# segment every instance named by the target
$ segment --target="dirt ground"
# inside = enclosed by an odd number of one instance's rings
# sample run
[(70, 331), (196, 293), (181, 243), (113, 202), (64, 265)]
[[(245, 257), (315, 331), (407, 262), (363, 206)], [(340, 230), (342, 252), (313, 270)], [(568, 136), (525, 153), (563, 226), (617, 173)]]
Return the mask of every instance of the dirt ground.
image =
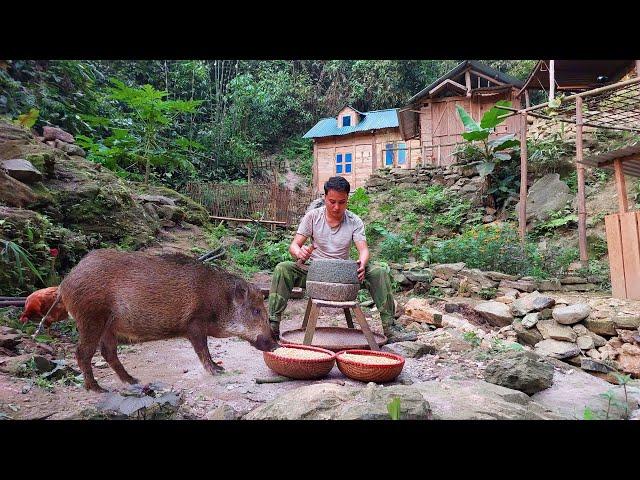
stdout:
[[(225, 371), (215, 376), (208, 374), (201, 365), (189, 342), (185, 339), (176, 339), (121, 346), (119, 356), (127, 371), (144, 384), (159, 382), (184, 395), (184, 402), (181, 410), (196, 418), (206, 418), (208, 413), (225, 403), (239, 413), (246, 413), (288, 390), (315, 382), (294, 380), (277, 383), (256, 383), (256, 379), (277, 376), (265, 365), (262, 353), (238, 338), (209, 338), (209, 347), (214, 361), (221, 361)], [(4, 418), (21, 419), (66, 419), (87, 408), (94, 407), (103, 400), (104, 394), (85, 391), (82, 386), (67, 386), (56, 384), (51, 391), (34, 385), (33, 379), (15, 377), (0, 372), (0, 412)], [(480, 376), (480, 365), (473, 361), (459, 358), (454, 361), (431, 354), (418, 359), (407, 358), (402, 374), (392, 383), (409, 383), (449, 377), (455, 375), (459, 377)], [(93, 360), (95, 377), (102, 386), (110, 391), (123, 391), (127, 388), (97, 352)], [(282, 331), (300, 327), (306, 305), (306, 299), (290, 300), (283, 319)], [(345, 326), (344, 315), (337, 316), (332, 309), (323, 309), (318, 326)], [(68, 364), (77, 369), (74, 344), (69, 342), (57, 344), (58, 358), (64, 356)], [(328, 376), (316, 382), (336, 382), (342, 384), (363, 385), (342, 375), (335, 366)], [(379, 318), (368, 309), (363, 309), (374, 332), (382, 333)]]

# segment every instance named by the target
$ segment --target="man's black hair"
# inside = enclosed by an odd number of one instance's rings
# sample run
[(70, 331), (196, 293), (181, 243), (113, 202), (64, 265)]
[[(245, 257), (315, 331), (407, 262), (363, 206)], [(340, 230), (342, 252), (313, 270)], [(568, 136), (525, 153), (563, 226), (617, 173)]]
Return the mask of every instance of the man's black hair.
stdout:
[(326, 181), (324, 185), (324, 191), (326, 196), (329, 190), (333, 190), (339, 192), (344, 192), (348, 194), (350, 191), (350, 185), (348, 181), (343, 177), (339, 176), (335, 176), (330, 178)]

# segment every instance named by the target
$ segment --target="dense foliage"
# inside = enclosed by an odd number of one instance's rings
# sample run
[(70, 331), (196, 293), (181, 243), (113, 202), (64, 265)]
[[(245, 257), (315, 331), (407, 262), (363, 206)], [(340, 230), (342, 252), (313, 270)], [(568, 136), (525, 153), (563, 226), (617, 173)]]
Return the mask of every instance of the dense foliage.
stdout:
[[(135, 178), (151, 175), (153, 181), (179, 186), (193, 176), (208, 180), (224, 181), (246, 177), (241, 164), (244, 160), (285, 151), (294, 170), (307, 177), (310, 173), (311, 142), (296, 143), (304, 133), (321, 118), (335, 115), (346, 103), (362, 111), (399, 107), (421, 89), (457, 65), (460, 60), (226, 60), (75, 61), (19, 60), (0, 61), (0, 114), (16, 121), (21, 114), (23, 124), (37, 128), (51, 124), (59, 126), (80, 138), (90, 157), (122, 175)], [(535, 61), (503, 60), (488, 60), (488, 64), (520, 79), (525, 77)], [(141, 99), (147, 108), (139, 110), (133, 104)]]

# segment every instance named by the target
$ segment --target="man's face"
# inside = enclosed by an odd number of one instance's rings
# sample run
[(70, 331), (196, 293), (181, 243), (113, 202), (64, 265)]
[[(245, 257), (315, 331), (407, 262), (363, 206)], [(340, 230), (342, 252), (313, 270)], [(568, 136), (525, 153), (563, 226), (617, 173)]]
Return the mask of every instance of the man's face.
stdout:
[(348, 193), (344, 192), (340, 192), (333, 190), (328, 190), (328, 192), (325, 196), (325, 203), (328, 215), (332, 218), (341, 220), (347, 207), (348, 203)]

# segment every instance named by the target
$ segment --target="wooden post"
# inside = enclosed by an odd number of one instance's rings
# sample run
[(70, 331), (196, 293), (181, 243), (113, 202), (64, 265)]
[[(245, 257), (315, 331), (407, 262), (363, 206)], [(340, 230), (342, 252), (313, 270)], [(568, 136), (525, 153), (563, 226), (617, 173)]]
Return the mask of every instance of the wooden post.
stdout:
[(527, 114), (525, 113), (521, 115), (521, 136), (520, 140), (521, 146), (521, 172), (520, 179), (521, 183), (520, 188), (520, 198), (519, 221), (519, 230), (521, 243), (524, 247), (526, 232), (526, 212), (527, 190), (527, 171), (528, 167), (527, 162), (527, 146), (526, 142), (527, 138)]
[(247, 163), (247, 168), (248, 182), (250, 185), (251, 181), (251, 176), (252, 178), (251, 171), (251, 160), (248, 160)]
[(549, 87), (550, 85), (549, 93), (549, 101), (553, 100), (554, 99), (555, 91), (555, 69), (554, 60), (550, 60), (549, 71)]
[(582, 97), (576, 98), (576, 162), (577, 172), (578, 194), (578, 234), (580, 258), (583, 268), (588, 267), (587, 237), (586, 239), (586, 211), (585, 188), (585, 177), (583, 161), (583, 140)]
[(466, 87), (467, 91), (466, 96), (469, 97), (471, 96), (471, 81), (470, 72), (468, 69), (465, 73), (465, 79)]
[(626, 213), (628, 210), (628, 200), (627, 195), (626, 184), (621, 159), (614, 159), (614, 168), (616, 185), (617, 195), (618, 197), (619, 213), (622, 214)]
[(530, 107), (530, 100), (528, 92), (528, 90), (525, 90), (524, 95), (525, 93), (525, 107), (528, 108)]

